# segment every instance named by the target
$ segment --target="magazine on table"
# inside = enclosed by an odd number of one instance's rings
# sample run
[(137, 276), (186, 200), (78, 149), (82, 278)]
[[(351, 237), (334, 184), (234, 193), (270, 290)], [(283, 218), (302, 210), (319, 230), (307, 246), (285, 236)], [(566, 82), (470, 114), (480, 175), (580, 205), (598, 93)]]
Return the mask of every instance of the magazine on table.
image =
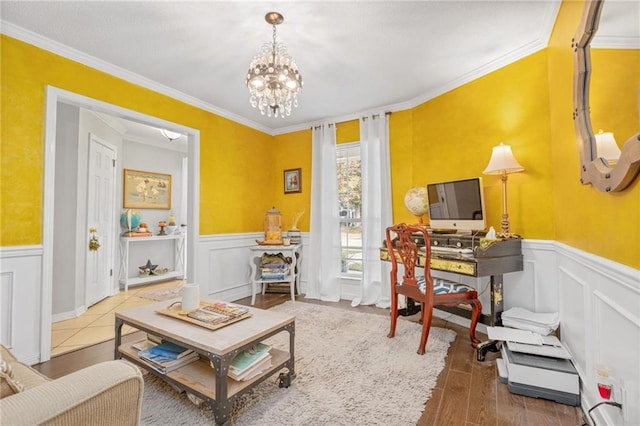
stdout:
[(171, 371), (188, 364), (199, 359), (198, 353), (194, 352), (177, 359), (151, 353), (149, 348), (138, 351), (138, 356), (143, 360), (147, 362), (149, 366), (164, 374)]
[(261, 342), (242, 351), (235, 356), (228, 370), (236, 375), (241, 375), (246, 370), (252, 367), (264, 359), (272, 357), (271, 356), (269, 351), (272, 347)]
[(245, 306), (224, 302), (213, 302), (215, 303), (202, 304), (199, 308), (188, 313), (187, 316), (191, 318), (211, 324), (219, 324), (227, 322), (249, 315), (249, 309)]
[(271, 355), (267, 351), (267, 356), (256, 362), (251, 366), (240, 373), (238, 373), (231, 369), (229, 371), (228, 376), (237, 381), (244, 381), (249, 380), (261, 374), (267, 369), (272, 366), (272, 359)]
[(148, 349), (153, 355), (161, 355), (168, 358), (174, 359), (178, 359), (190, 354), (194, 352), (193, 350), (185, 348), (181, 346), (174, 343), (167, 341), (165, 341)]

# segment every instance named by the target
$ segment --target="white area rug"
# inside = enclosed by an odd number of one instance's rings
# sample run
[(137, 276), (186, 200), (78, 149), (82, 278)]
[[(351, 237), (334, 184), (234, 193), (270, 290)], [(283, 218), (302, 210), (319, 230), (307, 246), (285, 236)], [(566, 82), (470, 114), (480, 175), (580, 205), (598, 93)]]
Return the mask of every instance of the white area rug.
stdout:
[[(387, 338), (389, 319), (387, 315), (378, 315), (300, 302), (289, 301), (271, 309), (296, 316), (295, 369), (297, 376), (290, 388), (279, 388), (276, 382), (277, 374), (256, 387), (253, 392), (246, 394), (235, 404), (229, 425), (247, 426), (296, 425), (415, 425), (421, 414), (442, 369), (449, 345), (455, 338), (455, 331), (432, 327), (428, 341), (426, 355), (416, 355), (421, 328), (419, 324), (403, 320), (399, 321), (394, 339)], [(194, 425), (215, 424), (212, 413), (206, 404), (195, 405), (185, 396), (148, 373), (145, 378), (142, 425)], [(282, 333), (269, 340), (273, 345), (286, 349), (288, 345), (288, 333)]]

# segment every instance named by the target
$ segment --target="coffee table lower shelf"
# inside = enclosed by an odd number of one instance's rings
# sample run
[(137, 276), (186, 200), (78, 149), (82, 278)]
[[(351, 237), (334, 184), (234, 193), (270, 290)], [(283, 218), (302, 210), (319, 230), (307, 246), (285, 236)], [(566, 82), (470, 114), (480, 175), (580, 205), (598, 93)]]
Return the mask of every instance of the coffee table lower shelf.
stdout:
[[(216, 377), (214, 369), (210, 364), (210, 360), (202, 357), (198, 360), (164, 374), (154, 369), (145, 361), (138, 357), (138, 350), (132, 347), (132, 343), (119, 346), (118, 350), (122, 357), (144, 368), (153, 374), (207, 401), (218, 400), (216, 393)], [(271, 347), (272, 365), (260, 375), (252, 379), (244, 381), (237, 381), (227, 377), (227, 394), (226, 399), (234, 399), (242, 393), (284, 367), (290, 359), (289, 353)]]
[[(232, 407), (237, 398), (284, 368), (288, 371), (279, 375), (278, 382), (281, 387), (287, 387), (296, 376), (294, 367), (295, 353), (295, 316), (250, 307), (251, 317), (216, 330), (211, 330), (157, 313), (159, 309), (166, 308), (166, 301), (157, 304), (147, 305), (115, 313), (115, 336), (114, 357), (126, 359), (176, 387), (203, 399), (211, 408), (217, 425), (222, 425), (228, 421)], [(124, 324), (193, 350), (200, 355), (200, 359), (164, 374), (156, 370), (149, 364), (138, 356), (138, 350), (133, 347), (133, 343), (122, 343), (122, 329)], [(258, 376), (246, 381), (235, 381), (227, 376), (231, 362), (238, 353), (262, 341), (280, 333), (288, 333), (289, 337), (288, 351), (271, 347), (270, 351), (272, 358), (272, 366)]]

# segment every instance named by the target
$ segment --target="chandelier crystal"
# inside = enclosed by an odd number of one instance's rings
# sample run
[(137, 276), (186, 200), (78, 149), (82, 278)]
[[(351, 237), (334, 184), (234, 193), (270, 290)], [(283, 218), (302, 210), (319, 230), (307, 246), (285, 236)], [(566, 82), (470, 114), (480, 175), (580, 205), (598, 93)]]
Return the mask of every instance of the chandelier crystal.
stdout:
[(276, 42), (276, 25), (280, 24), (285, 20), (279, 12), (270, 12), (265, 15), (265, 20), (273, 26), (273, 40), (263, 45), (262, 52), (254, 57), (250, 65), (246, 79), (246, 83), (250, 93), (250, 102), (252, 107), (260, 109), (260, 114), (264, 115), (283, 118), (290, 115), (293, 107), (298, 107), (297, 95), (303, 85), (302, 77), (295, 63), (288, 53), (284, 44)]

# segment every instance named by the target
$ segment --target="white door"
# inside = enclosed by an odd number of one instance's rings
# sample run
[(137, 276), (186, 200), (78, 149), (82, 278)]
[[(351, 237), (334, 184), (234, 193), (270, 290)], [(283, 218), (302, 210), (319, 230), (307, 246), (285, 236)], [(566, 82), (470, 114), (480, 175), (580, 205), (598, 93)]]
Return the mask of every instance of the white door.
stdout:
[(117, 155), (116, 148), (90, 134), (89, 139), (89, 148), (87, 198), (87, 246), (92, 235), (90, 230), (94, 229), (100, 247), (95, 250), (88, 250), (86, 266), (86, 285), (85, 302), (88, 307), (109, 296), (113, 287), (114, 273), (115, 228), (116, 221), (114, 196), (116, 187), (116, 170), (115, 163)]

